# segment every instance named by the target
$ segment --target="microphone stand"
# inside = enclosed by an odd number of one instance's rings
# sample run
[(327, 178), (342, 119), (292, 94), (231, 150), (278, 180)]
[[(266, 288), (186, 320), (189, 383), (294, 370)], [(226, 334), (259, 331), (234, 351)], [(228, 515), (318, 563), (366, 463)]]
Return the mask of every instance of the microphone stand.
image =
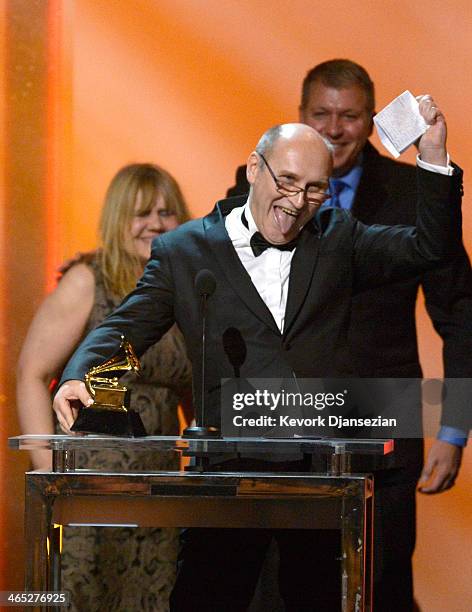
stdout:
[[(201, 379), (201, 400), (199, 409), (196, 415), (196, 425), (187, 427), (182, 434), (182, 438), (200, 439), (221, 437), (219, 428), (211, 426), (205, 426), (205, 372), (206, 350), (206, 325), (207, 305), (208, 299), (213, 293), (215, 286), (214, 276), (210, 271), (202, 270), (197, 274), (196, 281), (196, 285), (201, 297), (202, 325), (202, 356)], [(198, 459), (202, 459), (197, 456), (197, 466), (198, 464)]]

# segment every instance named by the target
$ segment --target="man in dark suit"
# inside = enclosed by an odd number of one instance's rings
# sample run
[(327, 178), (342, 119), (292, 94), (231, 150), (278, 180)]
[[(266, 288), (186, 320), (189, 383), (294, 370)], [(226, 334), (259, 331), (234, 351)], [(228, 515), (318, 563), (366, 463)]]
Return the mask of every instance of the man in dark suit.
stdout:
[[(372, 130), (375, 105), (374, 86), (367, 72), (360, 66), (348, 60), (332, 60), (318, 65), (309, 71), (303, 83), (299, 115), (300, 121), (312, 127), (327, 138), (335, 148), (331, 190), (334, 195), (325, 205), (350, 210), (354, 217), (366, 224), (413, 224), (416, 214), (417, 185), (416, 168), (380, 155), (368, 140)], [(415, 322), (415, 307), (419, 286), (423, 290), (428, 311), (436, 330), (443, 340), (444, 374), (446, 378), (472, 378), (472, 277), (468, 256), (464, 253), (446, 266), (405, 280), (364, 290), (353, 296), (349, 332), (349, 345), (356, 370), (363, 377), (421, 377)], [(431, 493), (443, 491), (453, 486), (460, 464), (465, 432), (449, 426), (462, 424), (460, 418), (453, 423), (447, 418), (447, 410), (443, 412), (442, 427), (430, 451), (422, 475), (423, 457), (423, 440), (398, 440), (395, 453), (398, 469), (376, 475), (376, 524), (374, 596), (376, 608), (383, 612), (412, 610), (413, 592), (411, 561), (415, 542), (415, 490), (420, 477), (420, 492)], [(242, 166), (236, 172), (236, 186), (228, 190), (228, 197), (247, 193), (246, 167)], [(470, 414), (470, 406), (464, 405), (458, 409), (463, 414)]]
[[(219, 425), (221, 379), (233, 376), (233, 368), (226, 354), (223, 339), (226, 329), (237, 329), (246, 346), (245, 362), (240, 366), (240, 377), (284, 378), (355, 375), (346, 336), (351, 294), (361, 287), (428, 269), (444, 257), (454, 257), (458, 248), (458, 228), (461, 176), (448, 165), (445, 147), (446, 131), (444, 118), (429, 97), (419, 106), (430, 127), (420, 141), (418, 208), (419, 214), (417, 228), (366, 227), (341, 209), (327, 209), (318, 215), (316, 225), (311, 220), (326, 198), (332, 159), (327, 145), (316, 131), (303, 124), (290, 124), (269, 129), (248, 159), (249, 198), (221, 202), (209, 216), (189, 223), (155, 240), (150, 261), (137, 287), (105, 321), (87, 336), (65, 369), (53, 406), (62, 428), (68, 433), (74, 418), (72, 401), (91, 402), (82, 381), (87, 370), (113, 355), (123, 333), (140, 355), (176, 321), (182, 330), (194, 366), (195, 388), (200, 389), (200, 301), (193, 285), (200, 269), (210, 269), (217, 280), (216, 291), (208, 303), (206, 404), (209, 424)], [(172, 603), (172, 610), (246, 610), (255, 584), (262, 559), (272, 533), (265, 530), (215, 530), (189, 530)], [(276, 533), (281, 549), (281, 590), (288, 611), (339, 609), (339, 574), (334, 553), (326, 550), (318, 532), (280, 532)], [(316, 550), (322, 562), (315, 570), (306, 560)]]

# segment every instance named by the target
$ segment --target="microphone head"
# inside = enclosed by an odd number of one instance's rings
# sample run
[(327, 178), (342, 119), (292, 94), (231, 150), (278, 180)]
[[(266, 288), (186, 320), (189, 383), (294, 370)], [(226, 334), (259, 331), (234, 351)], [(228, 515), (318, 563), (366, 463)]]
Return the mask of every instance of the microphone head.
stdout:
[(195, 278), (195, 288), (198, 294), (203, 297), (204, 296), (208, 297), (212, 295), (216, 288), (216, 279), (214, 274), (210, 270), (206, 269), (201, 269), (197, 274)]

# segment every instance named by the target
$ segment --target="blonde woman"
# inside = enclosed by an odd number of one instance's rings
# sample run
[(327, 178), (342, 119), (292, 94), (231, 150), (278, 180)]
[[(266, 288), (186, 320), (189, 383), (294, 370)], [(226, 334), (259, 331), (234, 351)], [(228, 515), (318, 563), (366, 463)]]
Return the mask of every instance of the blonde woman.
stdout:
[[(112, 180), (106, 195), (100, 223), (101, 247), (96, 251), (82, 254), (65, 266), (58, 286), (43, 302), (32, 322), (20, 355), (17, 377), (18, 387), (17, 402), (22, 433), (53, 433), (55, 428), (51, 409), (50, 388), (82, 337), (103, 320), (135, 285), (150, 255), (151, 243), (156, 235), (174, 229), (190, 217), (178, 185), (171, 175), (160, 167), (149, 164), (134, 164), (122, 168)], [(62, 567), (62, 587), (71, 591), (72, 609), (90, 612), (94, 610), (167, 610), (169, 594), (174, 582), (178, 540), (176, 531), (169, 529), (67, 528), (65, 532)], [(178, 434), (177, 406), (182, 397), (188, 397), (191, 381), (191, 369), (180, 332), (174, 327), (141, 357), (142, 375), (138, 380), (124, 378), (132, 390), (132, 407), (138, 411), (150, 436)], [(113, 470), (151, 470), (176, 468), (175, 457), (158, 454), (103, 450), (80, 452), (76, 458), (78, 467)], [(49, 451), (34, 451), (32, 461), (34, 469), (50, 468), (51, 459)]]

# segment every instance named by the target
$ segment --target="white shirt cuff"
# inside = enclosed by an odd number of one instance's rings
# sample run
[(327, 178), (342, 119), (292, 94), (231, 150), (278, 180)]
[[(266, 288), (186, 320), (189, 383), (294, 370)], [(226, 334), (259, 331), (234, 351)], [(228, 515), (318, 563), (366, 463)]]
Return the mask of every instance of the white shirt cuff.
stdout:
[(454, 172), (454, 168), (450, 164), (450, 158), (448, 153), (447, 156), (447, 166), (441, 166), (429, 163), (421, 160), (419, 154), (418, 154), (416, 158), (416, 162), (419, 167), (425, 170), (445, 175), (451, 176)]

